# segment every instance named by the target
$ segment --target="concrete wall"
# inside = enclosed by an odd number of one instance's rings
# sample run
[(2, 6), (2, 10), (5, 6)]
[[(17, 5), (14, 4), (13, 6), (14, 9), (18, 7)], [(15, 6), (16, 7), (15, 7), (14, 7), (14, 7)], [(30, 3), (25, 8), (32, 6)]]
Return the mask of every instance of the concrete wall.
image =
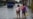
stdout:
[[(32, 0), (28, 0), (27, 5), (29, 6), (30, 5), (31, 7)], [(18, 2), (21, 0), (14, 0)], [(29, 3), (29, 1), (30, 1), (30, 2)]]
[(29, 0), (28, 0), (27, 4), (29, 7), (29, 3), (31, 7), (32, 0), (30, 0), (30, 3), (29, 1)]
[(18, 2), (21, 0), (14, 0)]

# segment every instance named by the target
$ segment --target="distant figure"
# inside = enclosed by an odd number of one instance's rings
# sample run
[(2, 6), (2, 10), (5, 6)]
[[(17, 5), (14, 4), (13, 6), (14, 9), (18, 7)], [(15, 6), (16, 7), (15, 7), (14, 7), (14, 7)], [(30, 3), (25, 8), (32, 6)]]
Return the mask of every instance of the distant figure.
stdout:
[(23, 4), (22, 8), (21, 6), (22, 13), (22, 17), (25, 16), (26, 8), (25, 4)]
[(18, 14), (20, 19), (20, 6), (18, 5), (16, 9), (17, 18), (18, 18)]

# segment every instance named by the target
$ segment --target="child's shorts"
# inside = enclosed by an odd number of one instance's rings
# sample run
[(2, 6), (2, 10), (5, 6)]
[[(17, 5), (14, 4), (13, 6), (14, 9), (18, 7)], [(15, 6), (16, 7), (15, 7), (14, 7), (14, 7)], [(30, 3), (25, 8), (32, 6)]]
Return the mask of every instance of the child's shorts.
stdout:
[(16, 11), (17, 14), (20, 14), (20, 11)]
[(21, 11), (23, 12), (21, 13), (25, 15), (25, 11)]

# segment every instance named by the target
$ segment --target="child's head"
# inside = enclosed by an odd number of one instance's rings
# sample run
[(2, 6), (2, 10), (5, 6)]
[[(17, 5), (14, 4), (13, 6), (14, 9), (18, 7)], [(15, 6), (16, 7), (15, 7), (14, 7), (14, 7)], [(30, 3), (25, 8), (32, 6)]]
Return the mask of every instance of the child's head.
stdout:
[(18, 4), (17, 7), (20, 7)]
[(25, 6), (25, 4), (22, 5)]

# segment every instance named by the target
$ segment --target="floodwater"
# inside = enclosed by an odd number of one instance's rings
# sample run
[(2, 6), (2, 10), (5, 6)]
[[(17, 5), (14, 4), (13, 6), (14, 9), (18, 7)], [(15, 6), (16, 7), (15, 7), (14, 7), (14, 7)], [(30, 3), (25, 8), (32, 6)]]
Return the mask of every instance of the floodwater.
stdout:
[[(14, 4), (16, 5), (12, 8), (9, 8), (8, 10), (7, 5), (0, 8), (0, 19), (12, 19), (16, 18), (16, 10), (17, 4)], [(31, 12), (29, 8), (27, 6), (27, 13), (29, 13), (29, 14), (27, 17), (26, 15), (26, 19), (31, 19)], [(20, 12), (20, 16), (21, 16), (20, 19), (22, 16), (22, 14), (21, 14), (22, 12)]]

